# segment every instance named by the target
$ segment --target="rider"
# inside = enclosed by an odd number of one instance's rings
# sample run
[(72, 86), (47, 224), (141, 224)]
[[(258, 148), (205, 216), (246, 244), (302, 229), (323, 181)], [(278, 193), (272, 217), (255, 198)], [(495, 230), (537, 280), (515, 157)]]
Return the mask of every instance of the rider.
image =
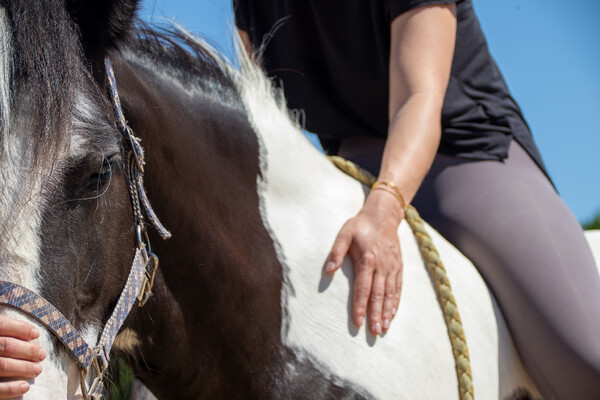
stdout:
[(280, 0), (234, 0), (236, 23), (245, 48), (285, 92), (289, 108), (304, 109), (307, 129), (317, 134), (327, 152), (342, 155), (371, 170), (382, 183), (368, 195), (361, 211), (343, 226), (329, 255), (326, 270), (334, 272), (348, 253), (354, 261), (356, 275), (352, 317), (359, 327), (366, 318), (373, 334), (387, 330), (399, 304), (402, 274), (397, 228), (404, 215), (404, 204), (413, 203), (424, 218), (473, 262), (491, 287), (506, 317), (525, 364), (546, 399), (600, 399), (600, 279), (592, 255), (579, 224), (552, 186), (528, 127), (487, 48), (471, 0), (348, 0), (344, 2)]

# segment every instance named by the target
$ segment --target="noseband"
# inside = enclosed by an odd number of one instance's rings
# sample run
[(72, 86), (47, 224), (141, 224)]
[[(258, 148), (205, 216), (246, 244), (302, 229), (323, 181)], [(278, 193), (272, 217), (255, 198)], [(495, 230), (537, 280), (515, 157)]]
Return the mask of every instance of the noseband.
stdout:
[[(110, 350), (118, 333), (130, 311), (136, 302), (142, 307), (150, 296), (155, 273), (158, 266), (158, 258), (151, 251), (146, 228), (145, 215), (164, 240), (172, 236), (160, 222), (151, 207), (143, 185), (144, 155), (140, 141), (128, 125), (123, 113), (110, 60), (106, 57), (104, 62), (108, 80), (108, 89), (114, 108), (118, 126), (129, 149), (128, 162), (128, 185), (133, 207), (136, 230), (137, 245), (129, 275), (113, 312), (104, 327), (97, 345), (93, 347), (89, 345), (71, 323), (55, 307), (42, 297), (26, 288), (11, 282), (0, 281), (0, 305), (9, 306), (35, 319), (47, 328), (65, 347), (71, 355), (81, 372), (81, 388), (84, 399), (99, 400), (103, 397), (104, 387), (104, 375), (109, 363)], [(86, 382), (88, 377), (93, 380), (89, 387)]]

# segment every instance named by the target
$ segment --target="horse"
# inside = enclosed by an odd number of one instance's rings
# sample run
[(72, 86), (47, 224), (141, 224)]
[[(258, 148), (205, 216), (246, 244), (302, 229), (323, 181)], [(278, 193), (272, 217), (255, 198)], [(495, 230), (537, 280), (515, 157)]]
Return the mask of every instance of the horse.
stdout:
[[(341, 225), (360, 208), (369, 189), (338, 170), (308, 142), (285, 108), (283, 97), (241, 51), (241, 70), (237, 70), (205, 44), (186, 34), (135, 30), (136, 0), (1, 0), (0, 5), (0, 166), (0, 280), (18, 284), (56, 309), (92, 348), (104, 338), (103, 327), (110, 324), (137, 259), (157, 253), (161, 263), (151, 262), (152, 293), (130, 309), (116, 329), (110, 355), (94, 353), (94, 366), (83, 370), (66, 346), (42, 323), (12, 306), (1, 313), (37, 324), (41, 334), (39, 342), (48, 352), (42, 371), (22, 398), (59, 400), (88, 398), (94, 367), (101, 372), (113, 357), (122, 357), (155, 398), (163, 399), (446, 399), (459, 397), (452, 350), (434, 289), (416, 243), (405, 222), (399, 228), (405, 268), (402, 301), (391, 329), (380, 338), (351, 323), (352, 264), (347, 259), (335, 278), (323, 273), (324, 259)], [(485, 399), (540, 398), (539, 393), (521, 362), (498, 306), (473, 265), (432, 229), (428, 228), (448, 271), (460, 309), (470, 353), (475, 397)], [(150, 205), (173, 236), (168, 241), (148, 226), (159, 226), (145, 200), (146, 190)], [(106, 94), (113, 77), (109, 65), (113, 66), (118, 92)], [(136, 186), (135, 171), (143, 172), (144, 184)]]

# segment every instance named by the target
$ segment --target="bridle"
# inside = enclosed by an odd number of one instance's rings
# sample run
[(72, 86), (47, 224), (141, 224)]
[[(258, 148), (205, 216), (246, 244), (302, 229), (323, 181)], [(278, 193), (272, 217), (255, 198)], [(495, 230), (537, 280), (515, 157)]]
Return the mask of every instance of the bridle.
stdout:
[[(127, 316), (135, 304), (143, 306), (150, 297), (156, 270), (158, 266), (158, 257), (151, 250), (146, 228), (148, 224), (146, 218), (164, 240), (172, 236), (158, 220), (148, 200), (143, 184), (144, 164), (144, 154), (140, 139), (135, 136), (124, 116), (111, 63), (107, 56), (104, 63), (108, 81), (108, 89), (117, 119), (117, 124), (128, 150), (128, 185), (133, 208), (136, 231), (136, 250), (127, 280), (115, 307), (103, 330), (96, 346), (90, 346), (70, 322), (54, 306), (41, 296), (22, 286), (6, 281), (0, 281), (0, 305), (11, 307), (35, 319), (47, 328), (67, 349), (80, 371), (81, 388), (84, 399), (99, 400), (104, 396), (104, 375), (110, 361), (110, 351), (117, 335)], [(92, 383), (87, 386), (88, 379), (92, 379)]]

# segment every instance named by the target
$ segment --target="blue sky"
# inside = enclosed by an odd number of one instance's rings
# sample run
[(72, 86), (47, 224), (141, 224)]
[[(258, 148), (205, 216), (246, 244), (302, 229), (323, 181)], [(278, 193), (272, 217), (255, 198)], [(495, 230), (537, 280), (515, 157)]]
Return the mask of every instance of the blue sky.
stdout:
[[(550, 173), (560, 193), (580, 221), (589, 220), (600, 208), (600, 88), (600, 26), (597, 22), (600, 12), (600, 0), (576, 0), (568, 2), (563, 0), (472, 0), (492, 52), (515, 98), (521, 107), (534, 135)], [(187, 29), (203, 36), (228, 55), (233, 55), (231, 30), (233, 20), (230, 0), (144, 0), (140, 16), (147, 21), (160, 22), (165, 17), (176, 21)]]

